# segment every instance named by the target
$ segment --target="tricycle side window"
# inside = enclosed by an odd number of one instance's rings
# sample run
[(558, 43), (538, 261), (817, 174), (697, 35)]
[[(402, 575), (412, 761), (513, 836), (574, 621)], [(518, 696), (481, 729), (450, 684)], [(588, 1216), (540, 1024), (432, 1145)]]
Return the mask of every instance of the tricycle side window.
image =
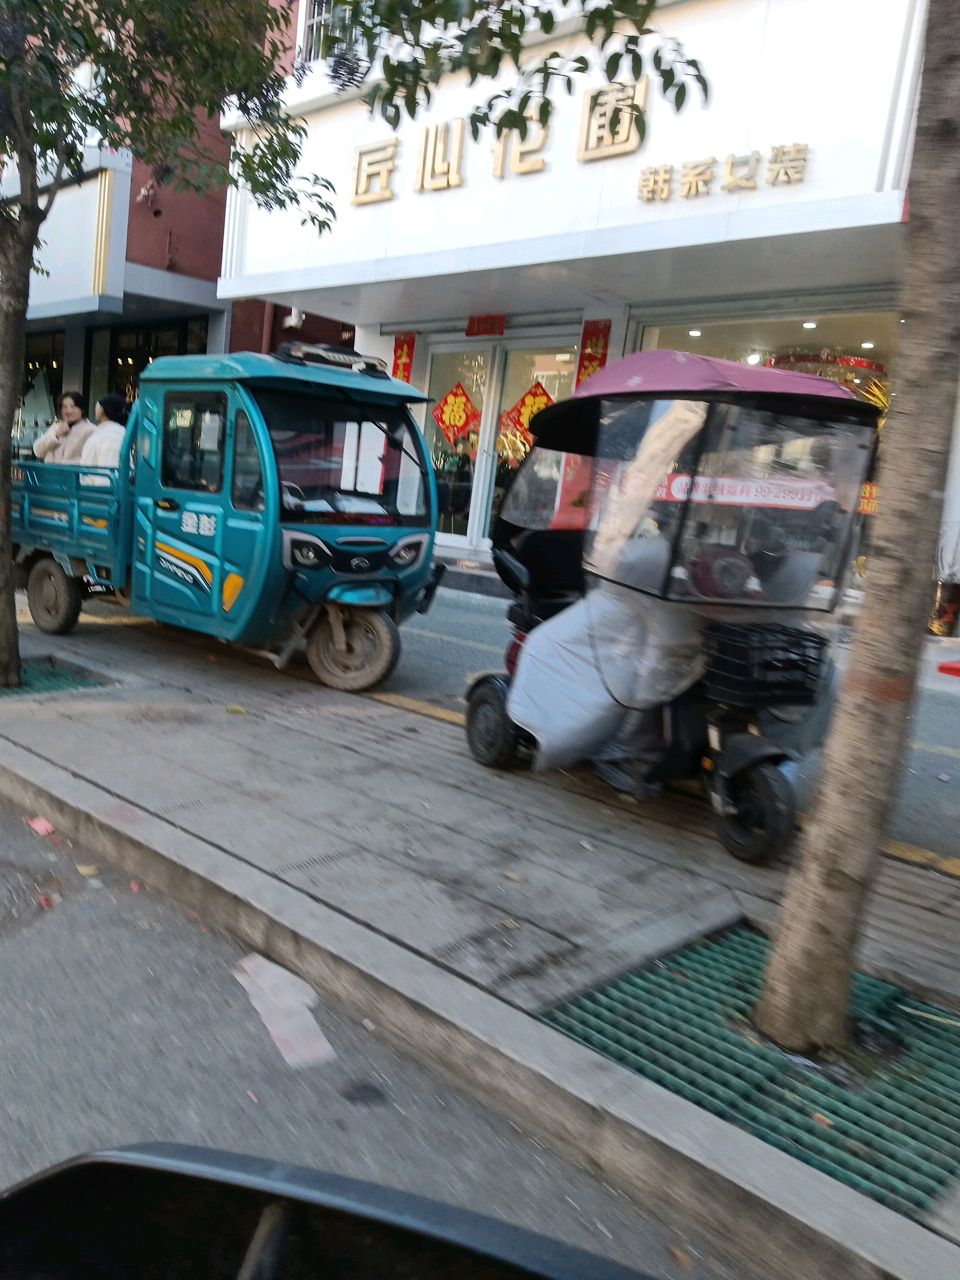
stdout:
[(227, 407), (226, 396), (221, 393), (183, 391), (170, 393), (165, 396), (161, 480), (164, 488), (215, 493), (222, 489), (224, 466), (224, 438)]
[(252, 425), (246, 412), (241, 409), (236, 413), (232, 494), (233, 505), (236, 510), (262, 512), (264, 508), (264, 487), (262, 465)]

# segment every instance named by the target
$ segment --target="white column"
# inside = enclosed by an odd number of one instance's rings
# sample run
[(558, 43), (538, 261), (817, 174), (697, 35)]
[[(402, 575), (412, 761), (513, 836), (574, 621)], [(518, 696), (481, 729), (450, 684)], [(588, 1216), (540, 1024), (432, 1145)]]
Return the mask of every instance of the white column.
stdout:
[(86, 328), (83, 324), (67, 323), (64, 332), (64, 350), (62, 386), (65, 392), (71, 389), (80, 390), (84, 385)]
[(387, 364), (388, 370), (392, 369), (394, 345), (394, 338), (392, 334), (384, 335), (379, 332), (379, 326), (356, 326), (355, 349), (362, 354), (383, 359)]
[(223, 310), (209, 312), (208, 323), (207, 352), (211, 354), (221, 354), (227, 352), (229, 347), (232, 307), (228, 306)]

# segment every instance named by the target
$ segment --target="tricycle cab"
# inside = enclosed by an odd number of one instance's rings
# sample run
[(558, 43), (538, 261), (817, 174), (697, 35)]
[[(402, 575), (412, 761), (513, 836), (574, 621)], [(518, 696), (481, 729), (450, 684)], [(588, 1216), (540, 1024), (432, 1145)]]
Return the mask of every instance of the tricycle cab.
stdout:
[[(63, 490), (59, 524), (44, 530), (44, 542), (67, 571), (75, 574), (80, 560), (88, 583), (127, 595), (135, 612), (243, 645), (271, 649), (282, 662), (317, 630), (325, 630), (326, 649), (344, 656), (354, 645), (387, 639), (389, 664), (396, 660), (395, 625), (430, 601), (436, 580), (431, 564), (436, 518), (435, 482), (428, 452), (407, 406), (423, 397), (407, 384), (391, 379), (379, 363), (341, 349), (289, 345), (278, 357), (254, 354), (158, 358), (142, 374), (139, 399), (133, 408), (118, 472), (23, 463), (14, 482), (25, 494)], [(102, 540), (111, 552), (93, 563), (80, 536), (84, 528), (83, 494), (107, 494), (115, 509), (107, 513)], [(28, 555), (35, 554), (36, 504), (27, 501), (15, 540)], [(357, 670), (341, 687), (365, 687)]]

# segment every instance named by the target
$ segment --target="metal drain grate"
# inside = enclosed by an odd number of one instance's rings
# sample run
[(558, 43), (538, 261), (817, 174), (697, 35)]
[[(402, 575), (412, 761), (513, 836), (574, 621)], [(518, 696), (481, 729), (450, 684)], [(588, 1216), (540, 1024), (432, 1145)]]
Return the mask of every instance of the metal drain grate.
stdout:
[(864, 1077), (846, 1063), (824, 1070), (778, 1051), (752, 1034), (746, 1022), (758, 996), (769, 944), (749, 927), (740, 926), (674, 953), (653, 965), (558, 1006), (544, 1015), (544, 1021), (600, 1053), (900, 1213), (917, 1218), (960, 1172), (960, 1017), (913, 999), (895, 986), (859, 975), (854, 978), (853, 1012), (860, 1025), (877, 1026), (903, 1044), (901, 1050)]
[(16, 688), (0, 688), (0, 698), (71, 691), (76, 689), (103, 686), (107, 682), (96, 674), (44, 660), (26, 661), (22, 666), (22, 685)]

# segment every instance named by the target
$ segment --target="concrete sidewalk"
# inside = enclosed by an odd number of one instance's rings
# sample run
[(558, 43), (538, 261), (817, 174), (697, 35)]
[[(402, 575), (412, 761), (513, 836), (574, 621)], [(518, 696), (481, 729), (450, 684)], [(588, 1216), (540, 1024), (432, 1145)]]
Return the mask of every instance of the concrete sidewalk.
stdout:
[[(356, 1002), (368, 999), (398, 1034), (448, 1058), (442, 1065), (456, 1072), (479, 1040), (506, 1042), (508, 1026), (522, 1039), (555, 1046), (562, 1038), (528, 1018), (553, 1002), (742, 917), (770, 925), (787, 868), (750, 869), (726, 855), (710, 834), (707, 814), (693, 801), (667, 801), (638, 811), (579, 775), (494, 774), (480, 769), (468, 756), (461, 728), (358, 697), (341, 695), (114, 611), (84, 618), (74, 635), (58, 641), (23, 628), (24, 657), (48, 656), (105, 675), (110, 684), (69, 694), (0, 699), (0, 786), (21, 803), (47, 801), (52, 819), (106, 845), (150, 879), (149, 851), (157, 854), (154, 879), (160, 888), (190, 896), (172, 863), (205, 877), (231, 907), (221, 921), (255, 943)], [(888, 860), (870, 915), (863, 967), (960, 1004), (960, 880)], [(586, 1152), (594, 1141), (551, 1096), (517, 1080), (494, 1080), (478, 1058), (464, 1074), (519, 1110), (554, 1109), (544, 1128)], [(297, 936), (281, 944), (251, 904), (280, 917), (310, 920), (341, 958), (349, 950), (353, 985), (316, 960), (308, 965)], [(737, 1154), (736, 1130), (705, 1117), (724, 1131), (723, 1177), (737, 1181), (737, 1196), (766, 1196), (773, 1172), (738, 1167), (759, 1157), (795, 1163), (745, 1136), (751, 1155)], [(590, 1118), (628, 1073), (571, 1044), (568, 1066), (591, 1099)], [(853, 1195), (860, 1213), (871, 1203), (804, 1169), (802, 1177), (826, 1182), (839, 1215), (822, 1274), (852, 1247), (841, 1202)], [(902, 1268), (886, 1254), (876, 1259), (893, 1275), (910, 1275), (920, 1227), (901, 1223)], [(477, 991), (476, 1018), (491, 1025), (465, 1033), (453, 1014), (431, 1043), (440, 1008), (471, 1010)], [(637, 1154), (614, 1153), (604, 1128), (602, 1164), (614, 1178)], [(659, 1151), (684, 1106), (673, 1099), (662, 1134), (650, 1138)], [(405, 1005), (387, 1013), (388, 996), (408, 983)], [(769, 1247), (772, 1226), (765, 1220), (756, 1230), (757, 1250)], [(792, 1223), (783, 1247), (811, 1247)], [(796, 1208), (781, 1205), (777, 1220), (796, 1217)], [(874, 1204), (872, 1212), (903, 1222)]]

